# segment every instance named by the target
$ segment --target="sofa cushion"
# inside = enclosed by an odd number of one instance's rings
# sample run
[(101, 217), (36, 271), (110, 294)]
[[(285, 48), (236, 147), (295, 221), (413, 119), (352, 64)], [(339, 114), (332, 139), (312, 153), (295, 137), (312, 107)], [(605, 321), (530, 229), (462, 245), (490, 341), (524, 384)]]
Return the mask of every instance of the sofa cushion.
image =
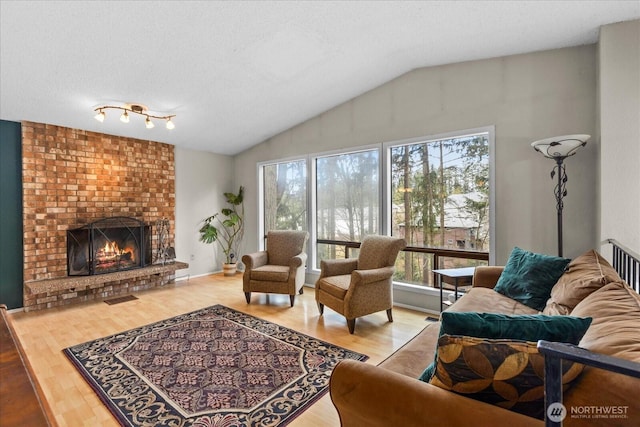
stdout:
[[(494, 339), (511, 339), (536, 342), (540, 340), (578, 344), (591, 324), (592, 318), (580, 318), (572, 316), (551, 316), (535, 314), (529, 315), (508, 315), (493, 313), (459, 312), (450, 312), (446, 311), (441, 314), (441, 321), (440, 336), (449, 335)], [(435, 372), (436, 365), (435, 361), (424, 370), (419, 379), (428, 382)]]
[(543, 310), (553, 287), (564, 272), (570, 260), (565, 258), (546, 255), (531, 252), (515, 247), (512, 251), (505, 267), (494, 289), (497, 292), (507, 296), (539, 311)]
[[(437, 386), (471, 398), (512, 410), (529, 416), (544, 419), (544, 356), (539, 353), (535, 342), (504, 339), (491, 339), (461, 336), (443, 335), (438, 342), (438, 354), (436, 371), (430, 383)], [(562, 380), (565, 390), (577, 377), (583, 369), (583, 365), (568, 361), (562, 361)]]
[(475, 285), (445, 311), (450, 312), (477, 312), (496, 313), (516, 315), (525, 314), (538, 314), (539, 311), (525, 305), (506, 296), (499, 294), (492, 289), (488, 288), (476, 288)]
[(586, 297), (606, 284), (613, 282), (621, 282), (622, 280), (610, 264), (596, 250), (590, 250), (571, 261), (568, 266), (566, 271), (552, 288), (550, 296), (543, 311), (544, 314), (554, 315), (561, 314), (565, 315), (570, 314), (574, 307)]
[(640, 362), (640, 295), (634, 291), (625, 282), (609, 283), (587, 297), (577, 305), (572, 312), (572, 316), (593, 316), (593, 324), (579, 343), (580, 346), (595, 352), (623, 358)]
[[(578, 303), (572, 312), (572, 316), (593, 316), (593, 323), (578, 345), (594, 352), (640, 363), (640, 296), (624, 282), (607, 284)], [(640, 400), (636, 398), (640, 387), (640, 379), (586, 366), (577, 386), (564, 395), (564, 403), (569, 413), (566, 422), (571, 422), (570, 426), (593, 426), (597, 420), (573, 418), (570, 412), (572, 408), (583, 407), (618, 407), (625, 406), (626, 418), (618, 420), (616, 425), (635, 426), (640, 415)], [(609, 422), (614, 421), (605, 419), (601, 422)]]

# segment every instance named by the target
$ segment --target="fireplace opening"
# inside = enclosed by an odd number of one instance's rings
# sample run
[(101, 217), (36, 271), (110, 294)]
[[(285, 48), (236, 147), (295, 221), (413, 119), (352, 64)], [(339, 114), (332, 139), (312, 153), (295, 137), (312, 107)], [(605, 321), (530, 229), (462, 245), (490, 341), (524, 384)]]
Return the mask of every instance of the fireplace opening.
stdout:
[(152, 257), (151, 236), (151, 226), (139, 220), (129, 217), (111, 217), (96, 221), (81, 227), (67, 231), (67, 271), (69, 276), (77, 276), (101, 274), (144, 267), (151, 264)]

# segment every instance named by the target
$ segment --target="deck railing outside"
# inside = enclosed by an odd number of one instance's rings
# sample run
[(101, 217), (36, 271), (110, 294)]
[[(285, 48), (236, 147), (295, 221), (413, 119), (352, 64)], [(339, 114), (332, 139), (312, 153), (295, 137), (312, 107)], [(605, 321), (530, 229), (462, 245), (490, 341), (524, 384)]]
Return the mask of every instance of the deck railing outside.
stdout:
[[(425, 286), (434, 286), (434, 280), (432, 270), (434, 269), (468, 267), (482, 265), (487, 265), (489, 260), (489, 253), (481, 251), (452, 249), (425, 247), (407, 246), (402, 252), (411, 255), (411, 260), (414, 257), (427, 257), (421, 261), (422, 269), (417, 276), (421, 279), (415, 280), (415, 273), (412, 278), (406, 278), (406, 269), (404, 269), (404, 258), (400, 255), (396, 264), (396, 273), (393, 280), (401, 282)], [(317, 245), (325, 245), (334, 246), (338, 248), (337, 252), (347, 258), (357, 256), (351, 252), (359, 250), (361, 242), (324, 239), (316, 239)]]

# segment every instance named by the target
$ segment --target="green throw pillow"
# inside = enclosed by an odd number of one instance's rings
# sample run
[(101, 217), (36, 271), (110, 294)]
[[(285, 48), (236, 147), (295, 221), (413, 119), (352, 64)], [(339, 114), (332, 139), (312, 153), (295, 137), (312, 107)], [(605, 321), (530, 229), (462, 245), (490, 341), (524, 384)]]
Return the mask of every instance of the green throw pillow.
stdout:
[(571, 260), (564, 258), (534, 253), (515, 247), (512, 252), (502, 273), (499, 278), (494, 290), (523, 304), (540, 311), (544, 309), (553, 287), (562, 275)]
[[(583, 318), (571, 316), (552, 316), (539, 314), (533, 315), (509, 315), (493, 313), (461, 312), (454, 312), (444, 311), (441, 315), (441, 325), (439, 335), (467, 336), (491, 339), (509, 339), (535, 342), (542, 340), (568, 343), (577, 345), (584, 335), (592, 322), (592, 317)], [(434, 360), (424, 371), (418, 379), (428, 382), (434, 374), (436, 367), (437, 349)]]

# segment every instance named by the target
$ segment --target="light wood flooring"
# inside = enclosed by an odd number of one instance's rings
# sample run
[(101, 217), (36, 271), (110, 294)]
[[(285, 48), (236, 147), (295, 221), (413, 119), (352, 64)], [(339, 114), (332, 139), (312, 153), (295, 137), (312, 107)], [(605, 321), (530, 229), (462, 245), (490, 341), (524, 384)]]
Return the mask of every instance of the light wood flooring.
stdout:
[[(291, 309), (288, 295), (252, 294), (251, 304), (247, 305), (242, 290), (242, 275), (226, 278), (221, 273), (174, 283), (158, 289), (135, 293), (139, 299), (112, 305), (100, 301), (27, 313), (17, 312), (10, 314), (16, 331), (58, 424), (63, 427), (94, 426), (118, 426), (117, 422), (62, 352), (64, 348), (155, 322), (212, 305), (219, 304), (244, 312), (369, 356), (367, 363), (378, 364), (414, 336), (428, 324), (423, 313), (397, 307), (393, 309), (394, 323), (388, 323), (385, 311), (357, 319), (354, 336), (348, 333), (345, 318), (326, 307), (324, 315), (320, 318), (315, 301), (313, 288), (305, 287), (305, 294), (297, 296), (295, 306)], [(293, 421), (289, 426), (340, 426), (339, 419), (328, 394), (314, 404)]]

